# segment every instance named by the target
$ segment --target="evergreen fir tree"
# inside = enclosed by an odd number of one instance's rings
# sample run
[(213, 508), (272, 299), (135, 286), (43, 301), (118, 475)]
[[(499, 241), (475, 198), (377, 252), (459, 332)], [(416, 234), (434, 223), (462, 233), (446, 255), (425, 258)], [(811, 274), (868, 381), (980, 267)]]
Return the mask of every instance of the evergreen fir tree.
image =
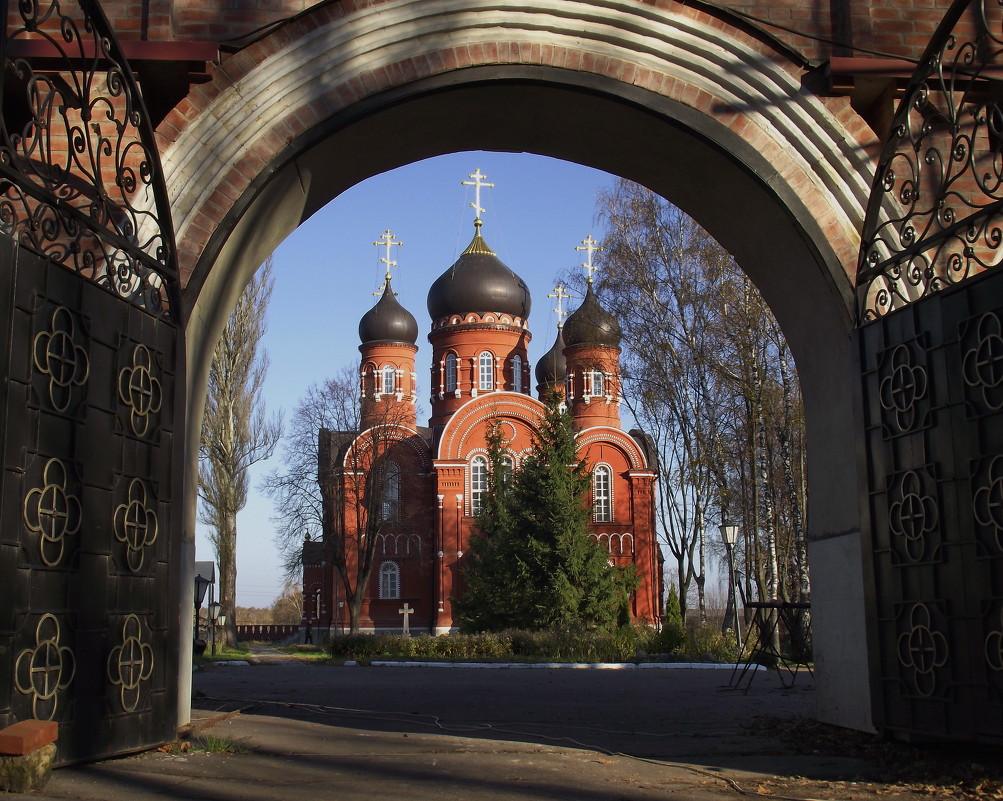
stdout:
[(488, 460), (487, 490), (482, 497), (480, 511), (476, 518), (477, 531), (471, 536), (463, 569), (463, 597), (452, 601), (462, 631), (496, 631), (510, 626), (520, 598), (514, 596), (510, 589), (518, 579), (520, 564), (515, 553), (510, 504), (512, 474), (508, 462), (510, 457), (503, 444), (501, 426), (496, 423), (487, 432)]
[(534, 440), (532, 451), (510, 482), (505, 480), (504, 452), (497, 427), (489, 436), (489, 488), (477, 523), (481, 534), (472, 538), (470, 558), (465, 569), (464, 599), (455, 602), (464, 630), (498, 630), (509, 627), (535, 629), (557, 626), (575, 628), (611, 627), (629, 620), (627, 605), (630, 591), (637, 585), (633, 570), (610, 566), (607, 556), (590, 538), (588, 528), (590, 510), (585, 501), (591, 478), (587, 466), (578, 457), (571, 417), (561, 406), (557, 396), (548, 400), (546, 416)]

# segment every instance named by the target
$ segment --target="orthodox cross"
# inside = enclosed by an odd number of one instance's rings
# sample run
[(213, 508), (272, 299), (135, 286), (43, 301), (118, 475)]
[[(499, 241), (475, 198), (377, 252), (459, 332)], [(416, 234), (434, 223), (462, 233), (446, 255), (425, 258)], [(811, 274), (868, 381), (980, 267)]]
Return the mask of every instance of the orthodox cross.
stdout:
[(475, 173), (469, 174), (469, 177), (475, 179), (472, 181), (461, 181), (461, 185), (471, 186), (475, 186), (475, 201), (469, 205), (474, 208), (476, 216), (475, 222), (480, 222), (480, 216), (484, 210), (479, 203), (481, 198), (480, 191), (482, 187), (494, 188), (494, 184), (481, 181), (487, 176), (482, 174), (479, 168), (476, 168)]
[(587, 251), (587, 261), (581, 264), (587, 271), (588, 275), (587, 282), (593, 284), (593, 273), (599, 268), (593, 265), (592, 257), (595, 251), (602, 249), (598, 242), (589, 234), (586, 238), (582, 240), (582, 245), (576, 246), (576, 251)]
[(567, 290), (563, 283), (559, 283), (554, 289), (554, 293), (548, 293), (547, 297), (552, 298), (556, 298), (557, 302), (557, 306), (553, 311), (557, 314), (558, 320), (558, 328), (563, 328), (563, 319), (567, 316), (567, 312), (563, 308), (563, 300), (572, 298), (571, 294)]
[(403, 242), (397, 239), (388, 228), (373, 245), (379, 247), (385, 247), (386, 255), (380, 258), (380, 262), (386, 265), (386, 270), (384, 278), (384, 282), (377, 291), (373, 292), (374, 296), (381, 295), (385, 290), (391, 279), (391, 268), (396, 267), (398, 263), (390, 258), (392, 246), (402, 246)]
[(399, 611), (404, 617), (402, 633), (405, 635), (409, 635), (409, 617), (415, 610), (412, 609), (406, 601), (403, 606)]

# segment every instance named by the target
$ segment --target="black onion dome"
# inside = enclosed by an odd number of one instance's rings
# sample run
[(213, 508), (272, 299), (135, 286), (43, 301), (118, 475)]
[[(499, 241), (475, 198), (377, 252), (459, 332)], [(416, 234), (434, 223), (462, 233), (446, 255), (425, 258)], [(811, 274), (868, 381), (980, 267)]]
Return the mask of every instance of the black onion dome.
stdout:
[(569, 316), (564, 325), (564, 339), (567, 347), (583, 344), (610, 347), (619, 347), (623, 331), (618, 321), (599, 304), (590, 283), (585, 298), (577, 310)]
[(470, 244), (453, 265), (437, 278), (430, 288), (427, 298), (428, 313), (433, 321), (452, 314), (481, 313), (487, 312), (504, 313), (526, 320), (531, 307), (530, 291), (524, 281), (502, 262), (488, 246), (481, 236), (478, 228)]
[(553, 346), (538, 362), (535, 369), (535, 375), (538, 386), (557, 385), (563, 385), (567, 374), (566, 361), (564, 354), (565, 342), (562, 329), (558, 329), (558, 333)]
[(388, 342), (399, 342), (415, 345), (418, 335), (418, 324), (413, 315), (399, 304), (387, 280), (382, 297), (361, 319), (359, 325), (359, 335), (361, 343)]

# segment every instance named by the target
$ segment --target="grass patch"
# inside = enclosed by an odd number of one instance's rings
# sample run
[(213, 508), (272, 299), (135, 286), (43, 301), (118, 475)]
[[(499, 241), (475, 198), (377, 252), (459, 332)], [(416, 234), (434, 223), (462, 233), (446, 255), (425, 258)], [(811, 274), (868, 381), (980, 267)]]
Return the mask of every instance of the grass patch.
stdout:
[(213, 735), (203, 735), (195, 741), (196, 748), (206, 753), (223, 754), (244, 754), (249, 753), (249, 749), (240, 742), (229, 738), (212, 736)]
[(209, 664), (219, 661), (232, 661), (245, 660), (249, 657), (250, 653), (248, 646), (244, 643), (239, 643), (234, 647), (228, 647), (217, 642), (216, 655), (213, 654), (211, 645), (208, 646), (204, 654), (200, 656), (195, 656), (193, 660), (195, 665), (200, 665)]
[(328, 649), (322, 646), (305, 644), (294, 644), (280, 647), (276, 650), (292, 655), (301, 660), (312, 661), (326, 661), (331, 657)]

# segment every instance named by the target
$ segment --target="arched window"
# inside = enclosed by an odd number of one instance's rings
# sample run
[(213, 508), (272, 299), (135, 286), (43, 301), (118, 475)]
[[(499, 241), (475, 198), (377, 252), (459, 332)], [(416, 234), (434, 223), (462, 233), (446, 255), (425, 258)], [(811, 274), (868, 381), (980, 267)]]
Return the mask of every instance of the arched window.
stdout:
[(449, 352), (445, 358), (445, 386), (444, 388), (446, 392), (455, 392), (457, 385), (457, 357), (455, 353)]
[(398, 565), (393, 562), (384, 562), (380, 569), (380, 584), (379, 597), (382, 599), (396, 599), (400, 598), (400, 573)]
[(522, 361), (521, 356), (516, 355), (511, 359), (512, 369), (512, 391), (522, 393)]
[(612, 511), (612, 504), (611, 469), (605, 465), (598, 465), (593, 472), (593, 513), (595, 522), (612, 522), (613, 518)]
[(488, 391), (494, 389), (494, 357), (489, 351), (483, 351), (479, 357), (479, 390), (484, 391)]
[(401, 473), (399, 465), (393, 462), (388, 462), (384, 471), (380, 513), (383, 521), (391, 522), (399, 520), (400, 480)]
[(487, 458), (481, 455), (476, 455), (471, 462), (470, 482), (471, 492), (471, 514), (476, 515), (480, 513), (484, 494), (487, 490), (488, 462)]
[(387, 364), (382, 371), (382, 394), (386, 394), (391, 395), (395, 393), (396, 389), (396, 372), (393, 366)]

